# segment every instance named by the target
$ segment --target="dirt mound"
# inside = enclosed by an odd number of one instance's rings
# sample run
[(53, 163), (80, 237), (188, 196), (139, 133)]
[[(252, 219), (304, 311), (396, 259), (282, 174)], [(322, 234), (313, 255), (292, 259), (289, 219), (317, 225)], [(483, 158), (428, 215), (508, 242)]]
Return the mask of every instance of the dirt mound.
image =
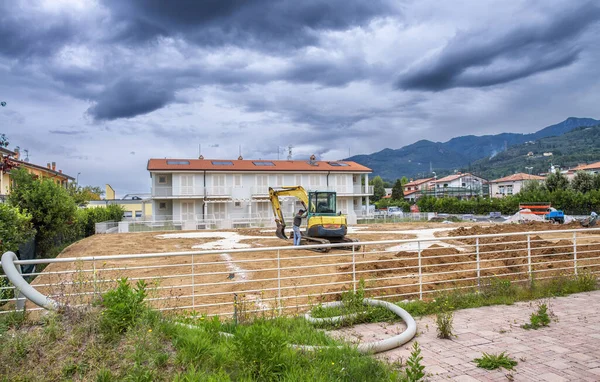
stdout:
[(539, 231), (554, 230), (560, 230), (581, 228), (579, 223), (575, 222), (560, 225), (556, 224), (551, 224), (548, 222), (526, 222), (521, 224), (507, 224), (488, 226), (460, 227), (452, 231), (448, 232), (448, 236), (454, 237), (459, 236), (484, 235), (485, 234), (513, 233), (518, 232)]

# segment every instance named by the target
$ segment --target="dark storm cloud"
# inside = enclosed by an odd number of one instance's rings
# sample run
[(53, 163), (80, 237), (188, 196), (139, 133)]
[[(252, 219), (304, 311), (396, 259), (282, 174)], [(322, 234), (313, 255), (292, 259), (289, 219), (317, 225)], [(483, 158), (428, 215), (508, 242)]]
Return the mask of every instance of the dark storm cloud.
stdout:
[(390, 0), (330, 0), (326, 1), (310, 0), (261, 0), (253, 1), (231, 0), (207, 0), (203, 1), (191, 0), (173, 1), (151, 0), (104, 0), (103, 3), (109, 8), (116, 23), (114, 39), (121, 41), (137, 42), (150, 40), (160, 36), (182, 37), (201, 45), (215, 46), (224, 45), (278, 47), (285, 49), (314, 45), (318, 40), (317, 31), (330, 30), (343, 30), (350, 27), (364, 25), (374, 18), (396, 13)]
[(120, 80), (109, 87), (99, 95), (95, 105), (89, 108), (87, 112), (96, 120), (112, 120), (120, 118), (128, 118), (148, 113), (160, 108), (173, 101), (174, 97), (174, 91), (156, 83), (146, 80)]
[(67, 16), (62, 14), (52, 18), (45, 17), (33, 8), (26, 8), (13, 1), (0, 2), (0, 55), (16, 58), (31, 56), (46, 56), (54, 52), (76, 36), (77, 30)]
[[(600, 20), (600, 7), (594, 2), (588, 2), (563, 12), (546, 21), (518, 27), (507, 33), (496, 36), (486, 31), (478, 31), (474, 30), (457, 34), (442, 50), (439, 54), (418, 64), (401, 75), (396, 84), (397, 88), (436, 91), (457, 87), (480, 87), (504, 83), (545, 71), (569, 65), (577, 60), (580, 50), (574, 39), (592, 24)], [(571, 3), (575, 6), (580, 3)]]

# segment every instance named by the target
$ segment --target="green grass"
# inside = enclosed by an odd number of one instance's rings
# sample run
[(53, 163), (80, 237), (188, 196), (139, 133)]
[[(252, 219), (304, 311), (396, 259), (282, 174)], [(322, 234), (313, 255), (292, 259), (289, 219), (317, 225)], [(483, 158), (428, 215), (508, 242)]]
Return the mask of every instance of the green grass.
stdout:
[[(528, 301), (545, 298), (565, 296), (575, 293), (597, 290), (598, 286), (598, 281), (595, 275), (581, 271), (578, 276), (564, 276), (528, 283), (513, 283), (509, 280), (505, 280), (497, 278), (491, 279), (479, 289), (459, 289), (435, 294), (431, 300), (414, 300), (396, 304), (414, 316), (422, 316), (436, 314), (447, 311), (447, 305), (456, 310), (496, 305), (510, 305), (520, 301)], [(384, 308), (378, 307), (368, 307), (358, 303), (364, 295), (364, 288), (359, 288), (356, 294), (347, 291), (342, 298), (351, 302), (342, 307), (334, 307), (316, 306), (312, 311), (312, 317), (329, 317), (360, 312), (358, 318), (335, 324), (323, 324), (324, 327), (336, 327), (365, 322), (375, 322), (394, 321), (398, 319), (395, 315)]]
[[(256, 319), (242, 325), (203, 316), (188, 317), (163, 314), (148, 308), (140, 298), (145, 294), (143, 284), (132, 287), (123, 280), (116, 289), (104, 295), (102, 301), (84, 311), (71, 311), (46, 315), (42, 319), (28, 320), (21, 314), (2, 318), (2, 331), (0, 354), (0, 380), (20, 381), (41, 380), (152, 381), (357, 381), (363, 380), (396, 381), (406, 377), (404, 372), (331, 338), (301, 318)], [(329, 346), (311, 352), (293, 348), (290, 344), (321, 345)], [(233, 337), (223, 336), (223, 332), (232, 333)], [(183, 322), (191, 324), (193, 329), (181, 324)]]

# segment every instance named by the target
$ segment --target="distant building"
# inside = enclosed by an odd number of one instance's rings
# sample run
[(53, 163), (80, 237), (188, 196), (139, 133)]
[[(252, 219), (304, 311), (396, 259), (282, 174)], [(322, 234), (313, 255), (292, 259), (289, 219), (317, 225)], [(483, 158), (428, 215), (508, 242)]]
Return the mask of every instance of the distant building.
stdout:
[(126, 194), (122, 199), (116, 199), (114, 189), (108, 184), (106, 184), (105, 199), (103, 200), (89, 201), (85, 207), (86, 208), (91, 208), (106, 207), (114, 204), (119, 205), (124, 209), (123, 220), (152, 221), (152, 202), (150, 193)]
[(569, 180), (572, 180), (577, 172), (581, 171), (586, 172), (591, 174), (595, 174), (600, 173), (600, 162), (594, 162), (596, 163), (586, 164), (580, 164), (577, 166), (573, 168), (568, 170), (565, 174)]
[(404, 200), (415, 201), (420, 194), (419, 191), (425, 190), (432, 190), (435, 186), (434, 182), (436, 178), (425, 178), (421, 179), (412, 180), (403, 186), (404, 196)]
[[(188, 229), (195, 229), (204, 225), (204, 220), (217, 221), (220, 228), (235, 227), (251, 220), (272, 222), (273, 214), (268, 192), (269, 187), (292, 186), (299, 185), (309, 190), (337, 191), (337, 210), (347, 215), (349, 224), (355, 223), (358, 216), (363, 214), (362, 204), (369, 205), (369, 199), (373, 194), (373, 186), (368, 186), (371, 169), (351, 161), (283, 160), (245, 160), (240, 157), (236, 160), (220, 159), (149, 159), (147, 168), (152, 179), (152, 202), (153, 220), (170, 220), (180, 223)], [(291, 215), (300, 207), (296, 198), (286, 198), (282, 203), (282, 209), (286, 216)]]
[[(0, 159), (3, 158), (7, 161), (20, 168), (26, 169), (28, 172), (36, 177), (50, 179), (57, 184), (65, 188), (66, 188), (69, 182), (76, 179), (64, 173), (60, 169), (56, 170), (56, 162), (47, 163), (46, 167), (34, 164), (27, 161), (29, 159), (23, 160), (18, 149), (12, 151), (4, 148), (0, 148)], [(4, 162), (0, 160), (0, 202), (4, 200), (10, 193), (12, 186), (12, 182), (9, 169), (4, 169)]]
[(499, 198), (512, 195), (519, 193), (525, 184), (532, 181), (537, 182), (541, 182), (545, 180), (545, 178), (541, 176), (533, 175), (522, 173), (518, 173), (513, 175), (490, 181), (490, 193), (491, 197)]

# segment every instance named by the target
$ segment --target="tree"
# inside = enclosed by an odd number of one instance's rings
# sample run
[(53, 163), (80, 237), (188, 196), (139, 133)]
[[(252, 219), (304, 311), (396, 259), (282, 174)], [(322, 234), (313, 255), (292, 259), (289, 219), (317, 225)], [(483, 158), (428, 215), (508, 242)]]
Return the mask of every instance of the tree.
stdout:
[(31, 214), (21, 212), (19, 209), (8, 204), (0, 204), (0, 255), (8, 251), (16, 252), (21, 244), (24, 244), (34, 236), (35, 232), (31, 223)]
[(409, 181), (409, 179), (405, 176), (404, 175), (401, 179), (401, 183), (403, 186), (407, 184)]
[(545, 186), (548, 191), (552, 192), (558, 190), (565, 190), (569, 188), (569, 183), (568, 179), (557, 170), (555, 173), (548, 175), (545, 182)]
[(379, 176), (377, 176), (371, 180), (371, 183), (374, 187), (374, 192), (373, 199), (372, 197), (373, 202), (379, 201), (382, 197), (386, 195), (383, 179)]
[(105, 193), (100, 187), (94, 186), (89, 186), (81, 187), (75, 184), (71, 183), (68, 187), (68, 191), (70, 195), (73, 199), (77, 205), (84, 205), (88, 202), (92, 200), (101, 200), (101, 196)]
[(27, 211), (31, 216), (31, 221), (36, 231), (36, 242), (37, 252), (42, 256), (47, 256), (48, 251), (53, 247), (61, 243), (67, 238), (71, 238), (73, 234), (72, 230), (75, 221), (76, 205), (66, 189), (58, 185), (50, 179), (38, 179), (23, 169), (11, 170), (11, 177), (15, 183), (8, 198), (9, 203), (23, 211)]
[(393, 200), (403, 200), (404, 198), (403, 186), (402, 181), (401, 179), (397, 179), (392, 189), (392, 193), (391, 198)]
[(600, 190), (600, 173), (595, 173), (593, 177), (593, 189), (596, 190)]
[(589, 173), (582, 171), (578, 171), (575, 175), (571, 184), (572, 188), (576, 191), (583, 193), (586, 193), (594, 189), (594, 177)]

